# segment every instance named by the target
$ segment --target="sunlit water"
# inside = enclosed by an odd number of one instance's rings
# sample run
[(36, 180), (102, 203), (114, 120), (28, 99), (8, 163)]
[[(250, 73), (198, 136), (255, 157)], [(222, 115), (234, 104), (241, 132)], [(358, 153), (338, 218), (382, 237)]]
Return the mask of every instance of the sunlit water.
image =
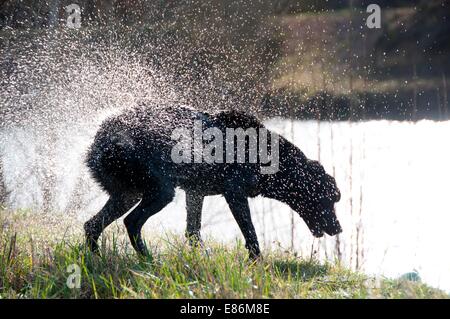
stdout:
[[(418, 271), (424, 282), (450, 291), (450, 251), (447, 246), (450, 220), (450, 203), (448, 199), (448, 182), (450, 178), (450, 151), (446, 140), (450, 132), (450, 122), (439, 123), (424, 121), (415, 124), (384, 121), (374, 121), (362, 123), (294, 122), (275, 118), (266, 124), (298, 145), (309, 158), (320, 159), (329, 173), (335, 175), (343, 196), (337, 207), (337, 213), (344, 230), (340, 238), (341, 258), (346, 265), (361, 269), (370, 274), (383, 274), (394, 278), (410, 271)], [(52, 198), (52, 211), (75, 210), (80, 225), (101, 208), (107, 197), (92, 181), (83, 164), (83, 155), (102, 117), (83, 128), (69, 127), (57, 134), (50, 148), (47, 141), (31, 130), (10, 129), (0, 133), (1, 146), (4, 153), (4, 164), (6, 184), (10, 192), (9, 205), (12, 209), (27, 208), (38, 210), (43, 206), (45, 192), (42, 181), (49, 175), (53, 175)], [(257, 198), (251, 200), (252, 214), (261, 245), (266, 249), (275, 248), (291, 249), (308, 258), (312, 255), (323, 258), (333, 259), (338, 257), (334, 238), (315, 240), (299, 216), (292, 213), (287, 206), (268, 199)], [(207, 198), (203, 211), (203, 233), (205, 237), (231, 243), (242, 236), (223, 198), (216, 196)], [(170, 232), (183, 233), (185, 226), (184, 192), (178, 190), (175, 201), (146, 223), (146, 234), (161, 235)]]

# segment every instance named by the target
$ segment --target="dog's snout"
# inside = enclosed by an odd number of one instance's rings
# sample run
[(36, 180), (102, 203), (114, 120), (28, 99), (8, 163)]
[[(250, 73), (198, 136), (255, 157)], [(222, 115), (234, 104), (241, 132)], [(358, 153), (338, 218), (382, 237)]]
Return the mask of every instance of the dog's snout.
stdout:
[(336, 219), (336, 222), (332, 225), (328, 227), (327, 226), (324, 230), (328, 235), (333, 236), (338, 234), (342, 232), (343, 231), (341, 226), (339, 222)]
[(342, 228), (339, 222), (335, 213), (334, 209), (330, 210), (324, 210), (322, 213), (322, 227), (325, 233), (331, 236), (337, 235), (338, 234), (342, 232)]

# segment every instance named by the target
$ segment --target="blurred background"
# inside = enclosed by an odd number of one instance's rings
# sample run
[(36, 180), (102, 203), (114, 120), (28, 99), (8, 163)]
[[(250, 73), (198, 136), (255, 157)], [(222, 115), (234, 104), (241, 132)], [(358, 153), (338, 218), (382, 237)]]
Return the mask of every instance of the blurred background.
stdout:
[[(2, 80), (15, 73), (20, 65), (16, 59), (24, 51), (45, 50), (47, 54), (61, 54), (69, 43), (71, 54), (87, 54), (87, 47), (98, 50), (98, 46), (113, 46), (141, 55), (141, 59), (152, 69), (164, 68), (165, 75), (171, 77), (185, 97), (197, 104), (204, 104), (204, 94), (216, 107), (225, 93), (228, 101), (236, 99), (246, 103), (231, 103), (230, 107), (250, 106), (267, 116), (288, 115), (295, 118), (352, 120), (369, 119), (417, 120), (424, 119), (445, 120), (448, 116), (448, 92), (447, 75), (449, 71), (450, 29), (449, 19), (450, 7), (448, 2), (437, 0), (428, 1), (412, 0), (376, 1), (381, 8), (381, 29), (370, 29), (365, 25), (369, 15), (366, 10), (371, 1), (353, 0), (321, 1), (311, 0), (300, 1), (282, 0), (214, 1), (186, 0), (156, 1), (122, 0), (83, 1), (59, 0), (50, 1), (2, 0), (0, 4), (0, 27)], [(66, 6), (74, 3), (81, 7), (81, 29), (68, 33)], [(79, 52), (74, 48), (74, 41), (78, 42)]]
[[(350, 267), (372, 273), (399, 276), (408, 272), (417, 272), (428, 283), (450, 290), (450, 255), (446, 246), (450, 207), (447, 198), (450, 154), (447, 138), (449, 133), (450, 3), (444, 0), (343, 0), (329, 1), (307, 0), (102, 0), (0, 0), (0, 205), (9, 210), (29, 209), (38, 214), (66, 213), (77, 217), (75, 228), (81, 229), (82, 223), (102, 206), (106, 197), (92, 181), (83, 164), (84, 153), (101, 121), (108, 115), (141, 102), (157, 107), (168, 101), (190, 105), (201, 110), (238, 109), (253, 114), (300, 147), (308, 157), (320, 160), (336, 178), (343, 194), (337, 209), (339, 219), (343, 221), (344, 233), (339, 237), (314, 240), (300, 218), (282, 204), (259, 198), (251, 201), (258, 236), (266, 249), (280, 246), (303, 257), (316, 256), (322, 259), (338, 259)], [(205, 204), (204, 232), (209, 236), (227, 241), (235, 240), (240, 234), (223, 200), (213, 197)], [(176, 201), (147, 223), (149, 233), (168, 231), (182, 232), (185, 224), (184, 194), (178, 192)], [(369, 28), (367, 8), (374, 2), (381, 8), (381, 28)], [(71, 3), (80, 7), (81, 28), (68, 28)]]

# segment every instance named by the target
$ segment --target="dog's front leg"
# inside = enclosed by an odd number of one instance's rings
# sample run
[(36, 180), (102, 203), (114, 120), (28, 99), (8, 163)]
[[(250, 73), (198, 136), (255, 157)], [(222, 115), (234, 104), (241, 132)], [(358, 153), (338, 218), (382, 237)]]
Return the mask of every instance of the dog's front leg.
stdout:
[(241, 192), (237, 190), (231, 191), (225, 193), (224, 196), (236, 221), (237, 222), (244, 237), (246, 242), (246, 247), (249, 251), (249, 255), (251, 259), (257, 259), (260, 255), (260, 250), (258, 241), (255, 229), (251, 219), (251, 216), (247, 197)]
[(190, 245), (193, 246), (202, 245), (201, 234), (200, 235), (201, 226), (202, 208), (204, 196), (191, 192), (186, 191), (186, 198), (187, 220), (186, 232), (185, 234), (188, 240)]

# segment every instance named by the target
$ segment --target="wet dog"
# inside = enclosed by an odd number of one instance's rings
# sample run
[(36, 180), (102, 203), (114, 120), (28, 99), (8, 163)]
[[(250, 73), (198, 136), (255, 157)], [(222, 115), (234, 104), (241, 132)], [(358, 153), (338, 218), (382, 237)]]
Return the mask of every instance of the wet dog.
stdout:
[[(183, 106), (170, 105), (166, 106), (142, 105), (110, 118), (103, 122), (87, 154), (86, 162), (94, 178), (110, 196), (104, 207), (84, 225), (87, 243), (93, 251), (98, 250), (97, 241), (104, 228), (136, 206), (126, 217), (124, 221), (132, 245), (137, 252), (144, 255), (148, 253), (141, 236), (141, 230), (147, 219), (161, 210), (172, 201), (177, 187), (186, 191), (187, 221), (186, 235), (193, 244), (201, 242), (200, 236), (202, 203), (205, 196), (214, 195), (223, 195), (243, 235), (251, 258), (260, 256), (260, 249), (250, 213), (248, 199), (259, 195), (280, 201), (288, 205), (302, 217), (314, 236), (335, 235), (342, 231), (334, 210), (334, 204), (340, 200), (340, 194), (335, 181), (318, 162), (307, 159), (300, 149), (282, 137), (266, 129), (263, 124), (254, 117), (235, 111), (200, 112)], [(203, 134), (196, 144), (195, 130)], [(180, 132), (194, 132), (193, 136), (181, 136)], [(207, 149), (208, 157), (203, 154)], [(229, 132), (234, 133), (230, 139)]]

